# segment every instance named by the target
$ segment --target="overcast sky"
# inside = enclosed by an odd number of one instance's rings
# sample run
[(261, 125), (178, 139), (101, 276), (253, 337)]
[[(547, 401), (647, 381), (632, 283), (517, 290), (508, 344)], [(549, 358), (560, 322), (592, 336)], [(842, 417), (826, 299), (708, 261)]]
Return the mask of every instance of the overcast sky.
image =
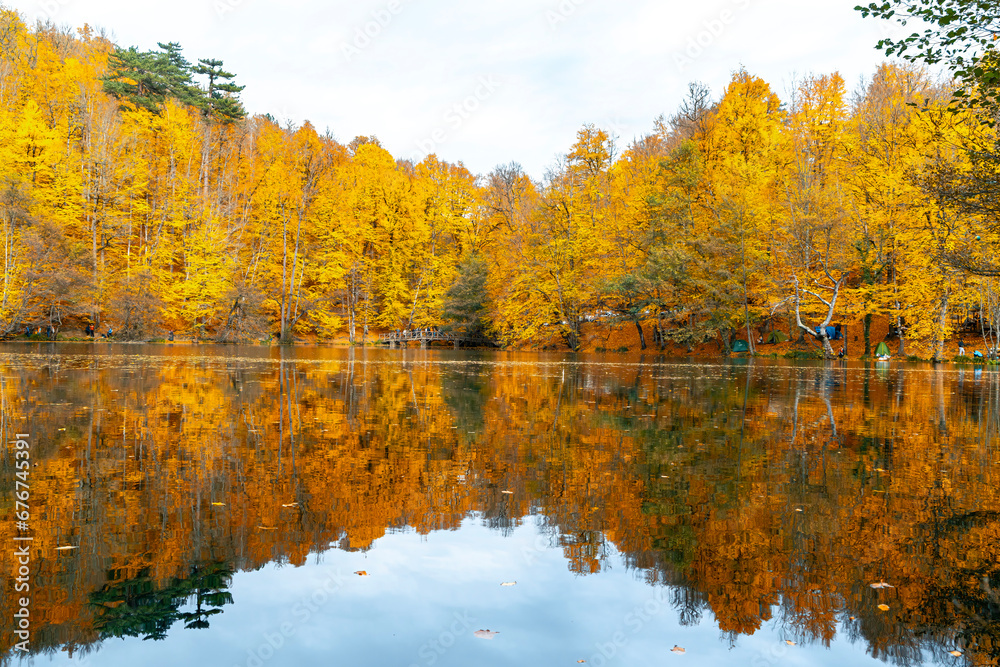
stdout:
[(181, 42), (188, 59), (218, 57), (246, 88), (242, 98), (248, 110), (299, 123), (308, 120), (345, 143), (357, 135), (376, 135), (395, 156), (422, 159), (429, 151), (483, 175), (498, 164), (517, 161), (536, 178), (570, 147), (580, 126), (590, 123), (612, 130), (624, 145), (650, 130), (657, 115), (673, 113), (691, 81), (703, 81), (719, 94), (740, 65), (768, 81), (784, 100), (791, 80), (806, 74), (839, 71), (852, 89), (884, 59), (873, 45), (885, 34), (900, 35), (904, 28), (859, 17), (853, 0), (286, 0), (280, 3), (251, 0), (0, 0), (31, 19), (48, 17), (60, 25), (104, 27), (119, 45), (151, 49), (159, 42)]

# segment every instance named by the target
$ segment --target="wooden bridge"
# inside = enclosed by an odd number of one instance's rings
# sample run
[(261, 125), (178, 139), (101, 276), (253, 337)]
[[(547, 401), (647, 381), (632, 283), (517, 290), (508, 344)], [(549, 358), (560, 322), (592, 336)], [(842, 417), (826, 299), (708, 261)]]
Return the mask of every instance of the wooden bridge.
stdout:
[(458, 332), (446, 332), (429, 329), (416, 329), (384, 333), (379, 336), (378, 343), (387, 344), (391, 349), (400, 346), (406, 346), (412, 342), (418, 342), (422, 348), (428, 347), (430, 343), (435, 342), (451, 343), (456, 350), (462, 346), (495, 347), (495, 342), (480, 336), (472, 336)]

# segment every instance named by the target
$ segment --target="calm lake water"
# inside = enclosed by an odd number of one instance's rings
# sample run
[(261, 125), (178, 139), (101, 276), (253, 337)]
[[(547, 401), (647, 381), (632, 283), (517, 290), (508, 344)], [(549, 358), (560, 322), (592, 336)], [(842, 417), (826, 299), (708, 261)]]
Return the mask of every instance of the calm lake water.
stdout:
[[(21, 596), (30, 595), (30, 660), (39, 665), (209, 665), (253, 667), (284, 665), (663, 665), (996, 665), (1000, 659), (1000, 382), (995, 370), (949, 366), (778, 362), (686, 363), (617, 355), (576, 356), (424, 350), (387, 351), (66, 344), (0, 346), (0, 559), (6, 581), (0, 599), (0, 654), (7, 665), (20, 663), (18, 620)], [(17, 527), (17, 434), (27, 434), (30, 520)], [(20, 565), (15, 551), (28, 543), (29, 592), (15, 592)]]

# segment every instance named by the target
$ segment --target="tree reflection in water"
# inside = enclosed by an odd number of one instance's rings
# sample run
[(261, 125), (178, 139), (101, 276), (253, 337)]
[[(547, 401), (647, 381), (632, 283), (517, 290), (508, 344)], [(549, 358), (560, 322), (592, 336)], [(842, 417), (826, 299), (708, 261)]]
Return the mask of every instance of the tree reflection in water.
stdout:
[[(352, 352), (324, 360), (192, 357), (64, 358), (56, 364), (27, 357), (7, 361), (3, 369), (3, 428), (27, 418), (35, 441), (32, 497), (37, 500), (38, 579), (48, 582), (35, 598), (36, 650), (93, 643), (108, 637), (162, 638), (179, 621), (189, 629), (205, 628), (233, 599), (227, 590), (232, 574), (274, 562), (300, 565), (310, 553), (331, 547), (365, 551), (388, 532), (407, 527), (422, 533), (455, 528), (471, 514), (498, 531), (512, 531), (530, 514), (540, 515), (573, 572), (597, 576), (616, 552), (651, 584), (666, 583), (682, 623), (695, 624), (707, 615), (730, 637), (752, 634), (772, 619), (799, 643), (829, 644), (841, 630), (876, 656), (902, 666), (960, 649), (972, 664), (1000, 664), (1000, 467), (995, 442), (1000, 424), (1000, 390), (996, 372), (840, 365), (793, 366), (758, 362), (747, 365), (593, 364), (484, 355), (466, 362), (414, 352), (405, 362), (379, 353)], [(0, 649), (10, 652), (13, 599), (0, 599)], [(12, 452), (1, 455), (3, 499), (11, 498)], [(73, 552), (53, 551), (66, 542), (82, 546)], [(12, 571), (11, 554), (3, 551), (5, 571)]]

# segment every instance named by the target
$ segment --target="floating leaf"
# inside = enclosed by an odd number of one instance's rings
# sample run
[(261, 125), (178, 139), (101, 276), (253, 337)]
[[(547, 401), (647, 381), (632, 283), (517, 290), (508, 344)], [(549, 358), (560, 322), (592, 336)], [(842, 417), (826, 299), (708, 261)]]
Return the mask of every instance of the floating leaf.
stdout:
[(854, 621), (852, 620), (856, 620), (856, 617), (855, 616), (851, 616), (850, 615), (849, 620)]
[(885, 582), (878, 582), (870, 584), (870, 587), (874, 589), (895, 588), (895, 587)]
[(282, 507), (285, 508), (294, 507), (298, 506), (298, 503), (296, 502), (292, 502), (294, 503), (287, 504), (283, 504)]
[(797, 643), (791, 640), (785, 640), (785, 643), (790, 646), (793, 646)]
[(225, 503), (217, 502), (213, 502), (212, 505), (215, 506), (225, 506)]
[(481, 639), (487, 639), (492, 640), (500, 632), (496, 631), (492, 631), (488, 629), (484, 630), (481, 629), (474, 632), (474, 636)]
[(55, 548), (57, 551), (70, 550), (76, 549), (79, 547), (75, 546), (63, 546)]
[(670, 651), (678, 654), (682, 654), (687, 653), (685, 649), (677, 645), (673, 645), (675, 646)]
[(514, 586), (518, 583), (515, 581), (511, 582), (505, 582), (501, 583), (501, 586), (507, 587), (512, 586)]
[(514, 492), (510, 490), (504, 490), (500, 492), (503, 494), (507, 494), (512, 495)]
[(960, 657), (964, 654), (960, 651), (956, 650), (953, 650), (949, 652), (950, 654), (956, 657)]
[(877, 607), (882, 611), (887, 611), (891, 608), (887, 605), (885, 604), (881, 604)]
[(354, 574), (360, 576), (364, 577), (365, 576), (369, 576), (367, 572), (363, 570), (359, 570), (361, 571), (355, 571)]

